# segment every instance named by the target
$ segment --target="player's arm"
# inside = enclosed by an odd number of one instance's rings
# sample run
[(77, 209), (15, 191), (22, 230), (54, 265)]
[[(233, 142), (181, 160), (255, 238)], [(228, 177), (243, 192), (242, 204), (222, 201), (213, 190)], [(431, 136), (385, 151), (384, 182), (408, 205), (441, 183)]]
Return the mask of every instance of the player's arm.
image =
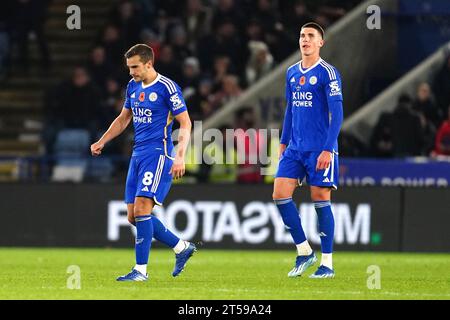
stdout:
[(285, 81), (286, 85), (285, 92), (286, 105), (286, 109), (283, 126), (281, 140), (280, 139), (279, 157), (279, 159), (284, 152), (291, 139), (292, 133), (292, 119), (291, 98), (292, 96), (288, 79), (287, 80), (287, 76)]
[(124, 107), (121, 112), (111, 124), (107, 131), (103, 135), (98, 141), (91, 145), (91, 152), (93, 156), (97, 156), (101, 154), (102, 149), (104, 148), (105, 144), (113, 139), (122, 133), (126, 129), (130, 122), (132, 118), (132, 110)]
[(319, 156), (317, 161), (316, 170), (323, 170), (329, 167), (332, 159), (333, 147), (335, 141), (337, 140), (339, 133), (343, 120), (343, 107), (341, 87), (341, 83), (340, 78), (337, 72), (337, 80), (328, 81), (326, 84), (326, 90), (328, 106), (330, 121), (326, 141), (324, 145), (323, 150)]
[(189, 142), (190, 138), (192, 124), (189, 115), (187, 111), (178, 114), (174, 117), (180, 124), (179, 132), (178, 137), (177, 151), (176, 153), (174, 162), (170, 172), (173, 176), (176, 179), (180, 178), (184, 175), (185, 171), (185, 156)]

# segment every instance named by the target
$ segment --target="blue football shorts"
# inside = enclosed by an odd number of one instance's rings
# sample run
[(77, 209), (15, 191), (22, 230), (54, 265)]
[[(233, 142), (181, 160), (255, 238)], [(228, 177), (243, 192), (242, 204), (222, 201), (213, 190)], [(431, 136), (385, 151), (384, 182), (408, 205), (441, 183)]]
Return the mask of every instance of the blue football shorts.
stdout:
[(144, 197), (153, 199), (156, 205), (162, 205), (162, 204), (170, 189), (172, 182), (172, 176), (169, 172), (172, 166), (173, 161), (163, 153), (153, 152), (151, 154), (131, 157), (127, 177), (125, 191), (125, 203), (130, 204), (135, 202), (135, 197)]
[(277, 178), (281, 177), (298, 179), (300, 186), (306, 176), (306, 183), (311, 186), (326, 187), (337, 189), (339, 176), (338, 169), (338, 154), (335, 152), (332, 153), (332, 159), (330, 165), (327, 169), (316, 171), (317, 160), (321, 152), (303, 152), (294, 150), (287, 148), (280, 159), (278, 169), (275, 177)]

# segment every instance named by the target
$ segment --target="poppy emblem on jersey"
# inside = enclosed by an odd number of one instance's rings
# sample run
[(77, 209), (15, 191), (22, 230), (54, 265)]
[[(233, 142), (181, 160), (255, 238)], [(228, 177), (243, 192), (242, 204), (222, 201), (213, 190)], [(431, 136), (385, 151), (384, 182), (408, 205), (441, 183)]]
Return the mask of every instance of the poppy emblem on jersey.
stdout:
[(139, 96), (139, 101), (142, 102), (145, 100), (145, 92), (141, 92)]
[(311, 85), (315, 85), (317, 82), (317, 78), (316, 76), (312, 76), (309, 80), (309, 82)]
[(304, 85), (306, 81), (306, 77), (304, 76), (302, 76), (299, 81), (300, 85)]
[(158, 93), (152, 92), (149, 96), (149, 100), (152, 102), (156, 101), (158, 97), (157, 94)]

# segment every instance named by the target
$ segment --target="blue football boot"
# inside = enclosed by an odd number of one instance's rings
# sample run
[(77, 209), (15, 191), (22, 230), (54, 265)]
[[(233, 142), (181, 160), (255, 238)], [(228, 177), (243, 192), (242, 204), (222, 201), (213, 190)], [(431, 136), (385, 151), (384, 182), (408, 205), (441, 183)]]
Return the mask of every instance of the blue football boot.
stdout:
[(293, 269), (288, 273), (288, 277), (294, 277), (301, 276), (306, 270), (308, 268), (314, 264), (317, 260), (317, 258), (314, 252), (313, 251), (310, 255), (306, 256), (297, 256), (295, 265)]
[(174, 277), (178, 276), (184, 269), (187, 262), (197, 249), (195, 245), (192, 243), (190, 243), (189, 246), (182, 251), (180, 253), (176, 254), (176, 261), (174, 269), (172, 273)]

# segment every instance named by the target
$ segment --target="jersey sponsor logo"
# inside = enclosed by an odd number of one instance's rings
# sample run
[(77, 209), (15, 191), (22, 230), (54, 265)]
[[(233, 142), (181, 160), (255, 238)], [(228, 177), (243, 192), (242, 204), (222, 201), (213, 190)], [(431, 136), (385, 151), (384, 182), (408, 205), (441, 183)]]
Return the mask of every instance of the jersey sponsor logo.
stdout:
[(312, 76), (309, 80), (309, 82), (311, 85), (315, 85), (317, 82), (317, 78), (316, 76)]
[(149, 100), (152, 102), (156, 101), (158, 97), (157, 93), (153, 92), (149, 95)]
[(181, 99), (178, 95), (178, 93), (176, 93), (171, 96), (170, 95), (170, 100), (173, 106), (173, 109), (174, 111), (179, 109), (183, 107), (184, 105)]
[(337, 80), (330, 82), (329, 86), (330, 86), (331, 91), (330, 92), (330, 96), (342, 95), (341, 94), (341, 90), (339, 86), (339, 84)]
[(132, 108), (133, 118), (133, 122), (136, 123), (152, 123), (152, 113), (151, 109), (145, 108), (138, 108), (134, 107), (136, 108)]
[(306, 82), (306, 77), (304, 76), (302, 76), (299, 81), (299, 84), (303, 86)]
[(145, 92), (141, 92), (139, 96), (139, 101), (142, 102), (145, 100)]
[(297, 107), (312, 107), (312, 102), (313, 96), (312, 92), (292, 92), (292, 106)]

